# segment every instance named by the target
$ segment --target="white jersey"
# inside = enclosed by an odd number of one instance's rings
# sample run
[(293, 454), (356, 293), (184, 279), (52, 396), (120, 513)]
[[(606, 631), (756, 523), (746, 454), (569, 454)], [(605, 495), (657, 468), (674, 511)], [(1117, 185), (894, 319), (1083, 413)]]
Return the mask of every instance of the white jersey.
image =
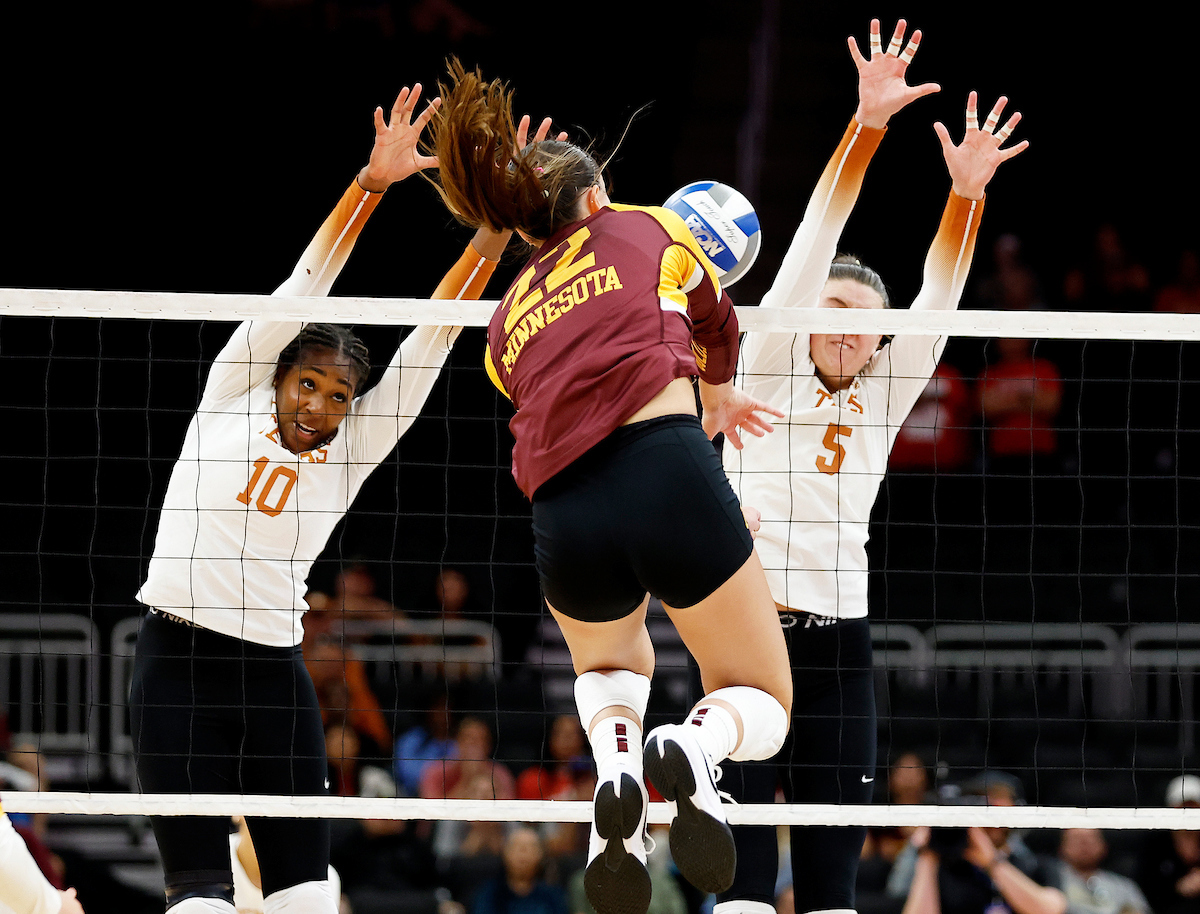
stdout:
[[(295, 455), (281, 444), (275, 415), (274, 382), (278, 355), (303, 327), (301, 323), (264, 321), (242, 323), (215, 360), (168, 485), (147, 578), (136, 597), (143, 603), (223, 634), (269, 646), (288, 647), (301, 643), (306, 581), (311, 567), (368, 475), (384, 460), (420, 411), (461, 328), (428, 326), (415, 329), (402, 343), (376, 387), (355, 400), (333, 439), (314, 450)], [(367, 193), (353, 183), (306, 251), (289, 280), (275, 292), (279, 295), (325, 295), (348, 257), (359, 232), (381, 195)], [(477, 255), (469, 279), (457, 290), (459, 297), (478, 297), (494, 266)], [(467, 255), (450, 272), (462, 271)]]
[[(742, 504), (760, 510), (763, 522), (755, 542), (775, 602), (796, 610), (836, 618), (861, 618), (868, 614), (868, 522), (896, 435), (934, 372), (946, 339), (902, 334), (878, 351), (846, 390), (829, 392), (819, 378), (809, 352), (810, 334), (748, 332), (742, 344), (738, 383), (746, 392), (784, 411), (787, 417), (774, 421), (776, 431), (764, 437), (744, 436), (745, 449), (724, 448), (725, 467)], [(776, 280), (761, 304), (771, 307), (816, 307), (829, 273), (840, 235), (858, 194), (865, 169), (884, 132), (851, 123), (813, 195)], [(951, 195), (925, 265), (923, 287), (912, 308), (956, 308), (967, 275), (983, 204)]]
[(14, 829), (8, 818), (0, 807), (0, 912), (20, 914), (57, 914), (61, 909), (61, 895), (42, 874), (22, 838)]

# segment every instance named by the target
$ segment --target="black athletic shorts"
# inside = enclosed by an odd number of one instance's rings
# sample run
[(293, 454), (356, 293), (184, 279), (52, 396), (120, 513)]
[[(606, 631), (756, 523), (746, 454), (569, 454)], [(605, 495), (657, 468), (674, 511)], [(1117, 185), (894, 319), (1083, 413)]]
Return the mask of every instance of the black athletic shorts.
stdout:
[(621, 427), (539, 488), (532, 499), (537, 566), (546, 599), (556, 610), (572, 618), (592, 622), (619, 620), (633, 612), (649, 592), (673, 608), (689, 608), (709, 596), (734, 574), (750, 557), (753, 545), (738, 502), (715, 450), (695, 416), (669, 415)]

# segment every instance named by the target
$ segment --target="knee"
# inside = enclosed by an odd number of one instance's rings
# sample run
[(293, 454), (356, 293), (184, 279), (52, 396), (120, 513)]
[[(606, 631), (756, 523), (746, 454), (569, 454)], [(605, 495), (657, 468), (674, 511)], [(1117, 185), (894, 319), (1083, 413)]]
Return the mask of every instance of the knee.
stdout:
[(789, 729), (790, 719), (789, 710), (769, 692), (748, 686), (732, 686), (709, 693), (703, 701), (719, 700), (736, 711), (741, 720), (741, 739), (729, 758), (734, 761), (746, 761), (768, 759), (780, 752)]

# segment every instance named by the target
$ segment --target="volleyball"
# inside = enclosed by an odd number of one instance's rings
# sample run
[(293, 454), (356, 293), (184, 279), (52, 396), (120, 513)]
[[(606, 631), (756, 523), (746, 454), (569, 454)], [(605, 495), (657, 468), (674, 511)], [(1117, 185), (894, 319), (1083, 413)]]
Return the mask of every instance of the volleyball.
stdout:
[(720, 182), (702, 181), (686, 185), (670, 196), (664, 206), (681, 216), (701, 247), (720, 275), (722, 286), (729, 286), (742, 277), (754, 263), (760, 249), (761, 233), (758, 217), (749, 200), (737, 190)]

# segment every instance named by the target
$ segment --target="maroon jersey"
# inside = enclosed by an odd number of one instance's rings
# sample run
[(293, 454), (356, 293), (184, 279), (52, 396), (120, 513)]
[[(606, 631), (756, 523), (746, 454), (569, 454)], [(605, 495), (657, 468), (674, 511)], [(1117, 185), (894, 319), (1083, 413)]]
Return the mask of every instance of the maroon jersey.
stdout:
[(680, 217), (666, 208), (610, 205), (548, 238), (507, 292), (489, 324), (486, 364), (490, 377), (518, 408), (510, 424), (514, 436), (513, 473), (520, 489), (530, 498), (538, 487), (616, 429), (675, 378), (697, 376), (716, 385), (732, 378), (738, 353), (738, 326), (731, 300), (721, 289), (715, 272)]

